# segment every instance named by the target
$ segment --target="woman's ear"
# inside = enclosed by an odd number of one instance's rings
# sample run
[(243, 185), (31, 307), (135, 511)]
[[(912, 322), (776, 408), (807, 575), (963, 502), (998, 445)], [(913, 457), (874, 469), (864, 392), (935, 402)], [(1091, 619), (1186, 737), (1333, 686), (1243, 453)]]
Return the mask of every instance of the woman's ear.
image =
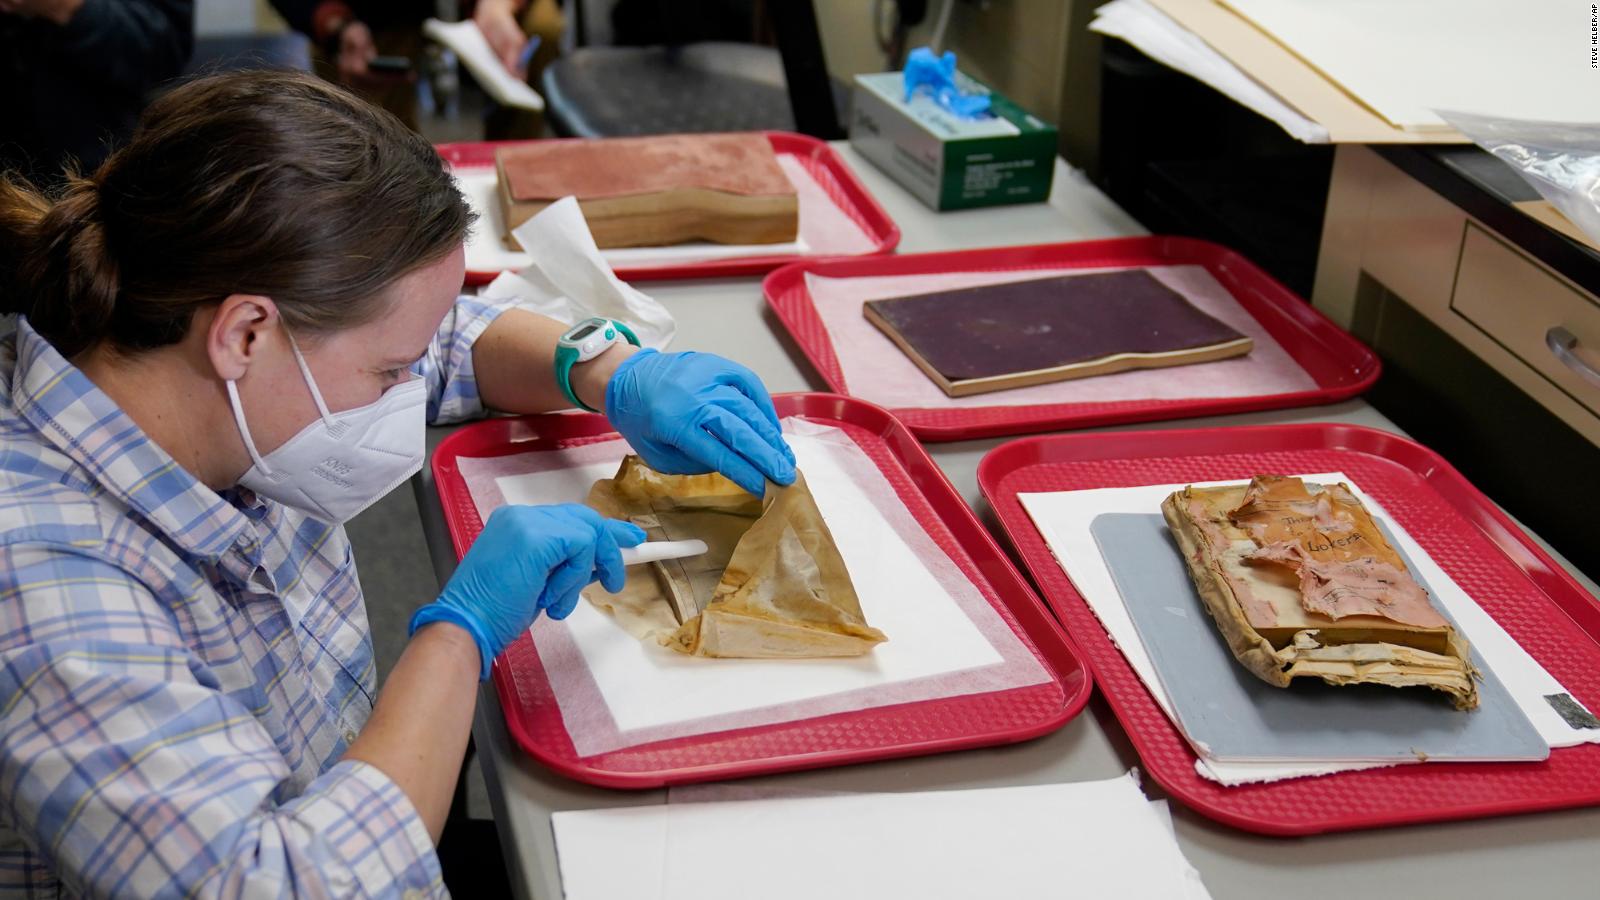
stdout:
[(227, 297), (219, 304), (207, 328), (206, 348), (209, 359), (218, 376), (225, 380), (237, 380), (243, 377), (252, 362), (256, 360), (262, 346), (261, 341), (274, 333), (278, 323), (278, 312), (272, 299), (263, 296), (234, 294)]

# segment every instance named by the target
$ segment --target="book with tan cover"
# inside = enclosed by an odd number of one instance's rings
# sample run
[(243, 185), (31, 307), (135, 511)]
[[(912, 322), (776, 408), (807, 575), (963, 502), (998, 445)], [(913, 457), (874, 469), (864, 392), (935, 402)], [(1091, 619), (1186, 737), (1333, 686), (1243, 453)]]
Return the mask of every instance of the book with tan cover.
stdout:
[(1237, 659), (1260, 679), (1283, 688), (1297, 677), (1319, 678), (1334, 685), (1361, 683), (1427, 687), (1447, 693), (1460, 710), (1477, 707), (1478, 696), (1467, 644), (1436, 608), (1347, 484), (1317, 485), (1290, 477), (1260, 474), (1246, 484), (1207, 488), (1188, 487), (1167, 497), (1161, 508), (1204, 604)]
[(799, 198), (767, 138), (759, 132), (541, 141), (502, 147), (496, 151), (497, 191), (507, 247), (520, 249), (511, 232), (551, 203), (569, 195), (576, 198), (599, 248), (672, 245), (697, 240), (726, 244), (790, 243), (798, 237)]

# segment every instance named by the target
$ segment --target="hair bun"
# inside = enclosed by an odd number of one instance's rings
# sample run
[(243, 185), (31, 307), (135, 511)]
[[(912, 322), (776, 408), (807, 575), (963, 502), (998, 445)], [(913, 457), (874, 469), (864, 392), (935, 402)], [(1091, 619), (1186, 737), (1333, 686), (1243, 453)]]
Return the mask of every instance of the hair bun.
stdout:
[(37, 292), (30, 302), (22, 297), (21, 309), (40, 332), (49, 335), (58, 352), (69, 357), (99, 342), (109, 333), (120, 289), (118, 265), (108, 246), (97, 183), (88, 179), (72, 176), (63, 195), (45, 213), (38, 223), (32, 257), (23, 265), (32, 266), (31, 277), (24, 279)]

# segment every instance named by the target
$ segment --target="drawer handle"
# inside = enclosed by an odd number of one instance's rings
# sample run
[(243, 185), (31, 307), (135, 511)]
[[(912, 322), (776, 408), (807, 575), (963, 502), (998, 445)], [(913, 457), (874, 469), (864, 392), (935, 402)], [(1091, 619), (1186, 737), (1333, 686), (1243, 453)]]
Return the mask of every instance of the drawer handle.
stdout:
[(1575, 351), (1578, 344), (1578, 337), (1562, 326), (1553, 326), (1546, 331), (1545, 341), (1550, 352), (1565, 366), (1593, 385), (1600, 387), (1600, 371), (1586, 361), (1578, 357)]

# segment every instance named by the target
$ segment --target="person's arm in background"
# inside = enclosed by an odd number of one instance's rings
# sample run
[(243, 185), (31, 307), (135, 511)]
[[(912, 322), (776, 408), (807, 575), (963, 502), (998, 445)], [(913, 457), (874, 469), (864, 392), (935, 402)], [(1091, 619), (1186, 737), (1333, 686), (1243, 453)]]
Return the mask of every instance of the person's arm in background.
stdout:
[[(342, 56), (346, 53), (362, 53), (371, 42), (371, 33), (348, 4), (339, 0), (271, 0), (270, 4), (293, 30), (305, 35), (332, 56)], [(516, 18), (527, 0), (477, 0), (477, 3), (463, 3), (462, 14), (470, 15), (501, 62), (514, 75), (526, 79), (526, 65), (520, 59), (527, 40)], [(340, 30), (347, 24), (357, 29), (349, 41), (341, 40), (338, 47), (329, 46), (335, 36), (346, 37)], [(341, 77), (349, 75), (341, 65)]]
[(472, 5), (471, 15), (492, 51), (509, 73), (520, 80), (526, 80), (528, 75), (527, 61), (522, 59), (523, 50), (529, 40), (518, 21), (518, 16), (525, 4), (525, 0), (478, 0)]
[(341, 22), (358, 20), (348, 4), (339, 0), (270, 0), (270, 5), (285, 21), (291, 29), (306, 36), (319, 47), (324, 47), (331, 36), (335, 26)]
[(368, 63), (378, 52), (375, 36), (368, 25), (359, 19), (351, 7), (340, 0), (271, 0), (271, 5), (294, 30), (307, 36), (333, 67), (339, 81), (351, 87), (378, 89), (415, 78), (413, 74), (380, 73), (370, 70)]
[(71, 54), (78, 71), (108, 89), (125, 91), (141, 97), (155, 86), (178, 75), (191, 57), (194, 45), (194, 0), (2, 0), (0, 11), (45, 18), (61, 27), (59, 51)]

